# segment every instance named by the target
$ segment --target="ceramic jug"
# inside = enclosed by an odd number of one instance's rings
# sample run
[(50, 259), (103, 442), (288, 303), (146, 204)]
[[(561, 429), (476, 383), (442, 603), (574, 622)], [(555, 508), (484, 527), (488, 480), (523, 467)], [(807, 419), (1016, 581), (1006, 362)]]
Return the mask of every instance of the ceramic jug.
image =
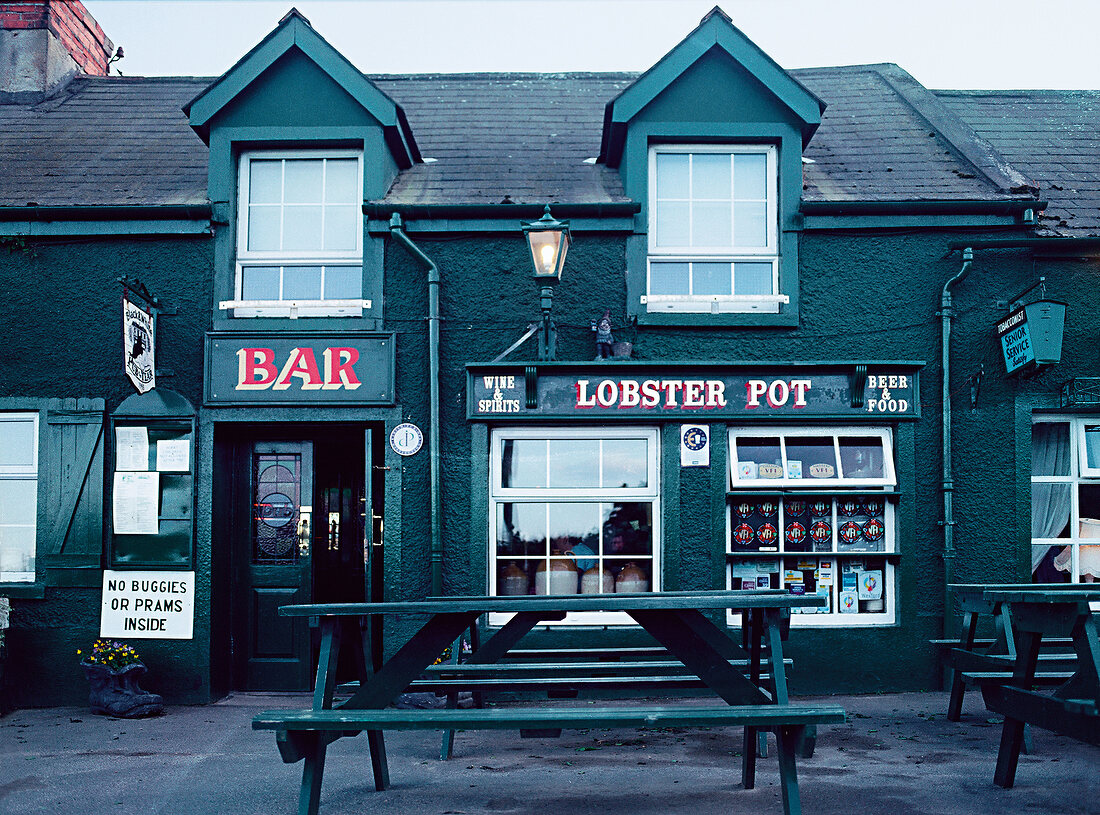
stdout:
[(519, 596), (528, 594), (528, 577), (526, 573), (514, 560), (501, 570), (499, 584), (499, 594), (509, 596)]
[(649, 590), (648, 581), (643, 570), (633, 562), (627, 562), (617, 575), (615, 581), (615, 592), (619, 593), (638, 592), (644, 592)]
[(545, 561), (539, 563), (535, 577), (536, 595), (550, 594), (554, 595), (571, 594), (578, 594), (578, 571), (572, 559), (551, 559), (548, 573)]
[(615, 580), (610, 568), (595, 566), (583, 572), (581, 579), (581, 594), (588, 594), (612, 593), (615, 589)]

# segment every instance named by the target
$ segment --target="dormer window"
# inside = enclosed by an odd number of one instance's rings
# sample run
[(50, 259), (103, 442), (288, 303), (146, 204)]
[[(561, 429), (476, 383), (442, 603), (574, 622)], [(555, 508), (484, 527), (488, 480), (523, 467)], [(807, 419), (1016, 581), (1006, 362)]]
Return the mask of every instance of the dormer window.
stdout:
[(235, 300), (221, 303), (222, 308), (231, 309), (234, 317), (360, 316), (370, 303), (362, 299), (363, 276), (362, 155), (354, 151), (296, 152), (247, 152), (240, 158)]
[(660, 145), (649, 148), (649, 215), (646, 305), (648, 312), (775, 313), (789, 298), (779, 293), (777, 191), (777, 157), (774, 145)]

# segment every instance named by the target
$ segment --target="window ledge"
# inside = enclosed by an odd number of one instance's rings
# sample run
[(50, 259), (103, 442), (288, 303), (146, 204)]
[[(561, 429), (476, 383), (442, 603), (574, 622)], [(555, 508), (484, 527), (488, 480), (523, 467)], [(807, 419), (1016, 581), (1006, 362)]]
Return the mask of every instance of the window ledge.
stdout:
[(355, 317), (362, 316), (363, 311), (372, 309), (372, 301), (368, 299), (340, 299), (336, 300), (228, 300), (219, 302), (219, 310), (233, 310), (233, 317), (286, 317), (290, 318), (332, 316), (342, 317), (349, 316)]
[(44, 583), (37, 582), (33, 583), (0, 583), (0, 596), (16, 599), (44, 599), (46, 587)]
[(721, 297), (661, 296), (641, 295), (640, 302), (652, 313), (699, 313), (703, 314), (740, 313), (778, 313), (780, 305), (789, 304), (790, 298), (786, 295), (749, 295)]

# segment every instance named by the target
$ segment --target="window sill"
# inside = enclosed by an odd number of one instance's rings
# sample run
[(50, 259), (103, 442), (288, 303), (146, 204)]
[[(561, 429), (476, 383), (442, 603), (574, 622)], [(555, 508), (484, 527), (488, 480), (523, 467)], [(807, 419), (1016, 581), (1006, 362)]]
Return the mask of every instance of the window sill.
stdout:
[(798, 327), (798, 313), (791, 309), (785, 309), (779, 313), (753, 312), (736, 313), (732, 312), (709, 313), (691, 312), (650, 312), (643, 306), (630, 316), (636, 316), (638, 324), (643, 326), (694, 327), (794, 327)]
[(42, 582), (28, 583), (20, 582), (18, 583), (0, 583), (0, 596), (7, 597), (13, 599), (44, 599), (46, 586)]
[(650, 314), (702, 314), (706, 315), (723, 314), (778, 314), (781, 306), (789, 303), (789, 297), (785, 295), (763, 295), (706, 299), (699, 297), (660, 297), (642, 295), (641, 302)]
[(268, 317), (298, 319), (300, 317), (361, 317), (364, 311), (372, 309), (372, 300), (346, 299), (344, 300), (231, 300), (219, 302), (219, 309), (232, 312), (234, 318)]

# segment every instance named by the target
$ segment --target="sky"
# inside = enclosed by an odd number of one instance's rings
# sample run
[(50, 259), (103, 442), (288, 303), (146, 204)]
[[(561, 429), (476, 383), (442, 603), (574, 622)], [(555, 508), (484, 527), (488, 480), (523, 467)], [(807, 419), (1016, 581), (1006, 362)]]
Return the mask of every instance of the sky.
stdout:
[[(364, 73), (417, 73), (487, 71), (641, 71), (650, 67), (696, 26), (716, 0), (84, 0), (85, 5), (125, 56), (116, 66), (125, 75), (219, 75), (271, 31), (293, 5), (309, 18), (314, 28)], [(1062, 0), (1051, 4), (1032, 0), (722, 0), (719, 4), (743, 32), (784, 68), (894, 62), (929, 88), (1100, 88), (1100, 1)]]

